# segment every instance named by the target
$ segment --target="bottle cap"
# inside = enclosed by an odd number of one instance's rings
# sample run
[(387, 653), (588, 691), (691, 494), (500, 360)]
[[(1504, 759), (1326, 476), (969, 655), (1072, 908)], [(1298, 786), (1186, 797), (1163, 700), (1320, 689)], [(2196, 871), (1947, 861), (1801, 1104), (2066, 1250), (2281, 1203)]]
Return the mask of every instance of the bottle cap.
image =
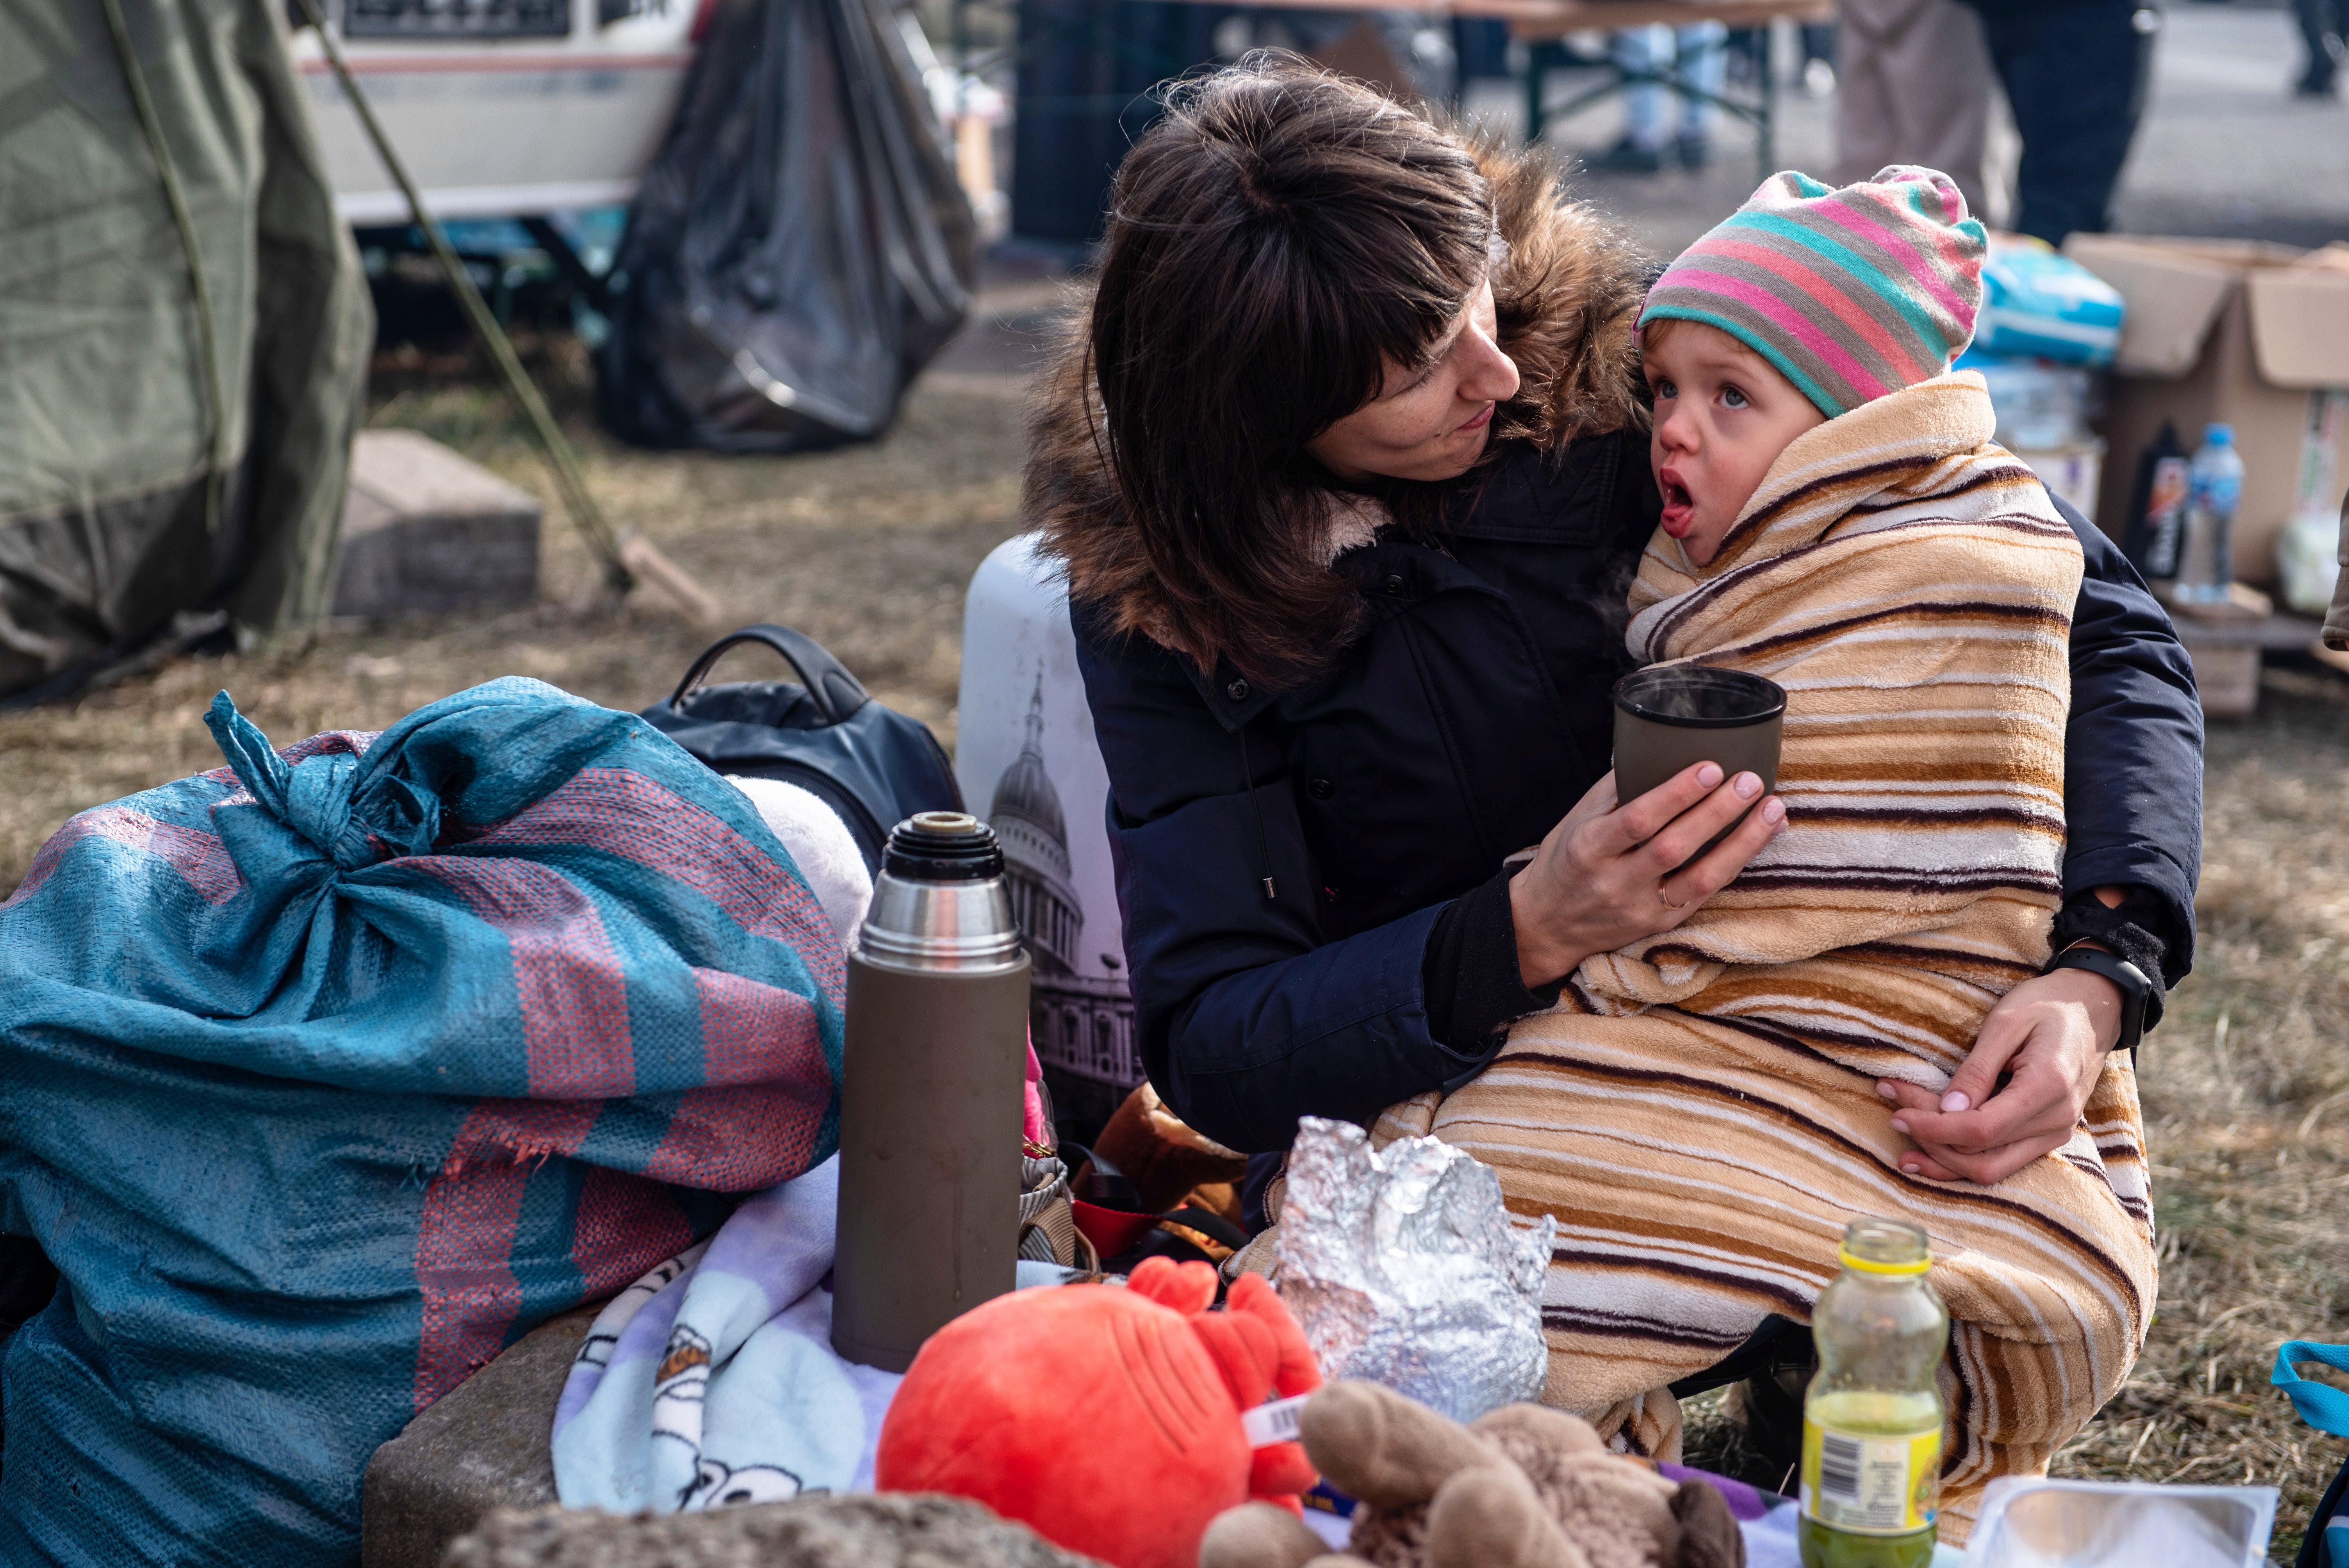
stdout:
[(2205, 443), (2220, 446), (2231, 446), (2234, 439), (2230, 425), (2220, 422), (2213, 422), (2207, 427), (2205, 437)]
[(1887, 1277), (1919, 1277), (1929, 1271), (1931, 1260), (1927, 1235), (1921, 1228), (1903, 1221), (1872, 1217), (1855, 1220), (1848, 1224), (1837, 1256), (1843, 1267), (1866, 1274)]

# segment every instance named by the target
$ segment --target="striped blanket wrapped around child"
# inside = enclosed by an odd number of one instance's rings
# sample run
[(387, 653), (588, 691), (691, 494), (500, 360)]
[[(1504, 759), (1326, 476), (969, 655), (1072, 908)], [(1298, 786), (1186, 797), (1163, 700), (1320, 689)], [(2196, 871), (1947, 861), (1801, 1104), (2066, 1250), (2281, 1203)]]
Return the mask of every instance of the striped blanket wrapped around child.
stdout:
[(1635, 654), (1756, 672), (1789, 692), (1779, 785), (1789, 825), (1736, 881), (1677, 929), (1584, 963), (1555, 1010), (1519, 1022), (1497, 1058), (1467, 1086), (1392, 1107), (1376, 1130), (1381, 1139), (1430, 1130), (1497, 1168), (1513, 1208), (1555, 1214), (1560, 1230), (1545, 1295), (1549, 1402), (1591, 1415), (1631, 1449), (1675, 1458), (1680, 1414), (1665, 1386), (1719, 1361), (1773, 1313), (1806, 1321), (1851, 1217), (1900, 1215), (1926, 1228), (1955, 1332), (1940, 1378), (1951, 1416), (1945, 1457), (1945, 1537), (1962, 1541), (1981, 1487), (1995, 1476), (2035, 1472), (2124, 1381), (2151, 1317), (2156, 1273), (2140, 1116), (2129, 1063), (2109, 1061), (2070, 1144), (1992, 1188), (1906, 1177), (1878, 1077), (1942, 1088), (1999, 996), (2044, 964), (2060, 890), (2068, 626), (2082, 573), (2078, 542), (2027, 467), (1990, 440), (1995, 420), (1981, 378), (1960, 371), (1893, 392), (1803, 434), (1778, 458), (1712, 562), (1700, 570), (1660, 531), (1631, 593)]

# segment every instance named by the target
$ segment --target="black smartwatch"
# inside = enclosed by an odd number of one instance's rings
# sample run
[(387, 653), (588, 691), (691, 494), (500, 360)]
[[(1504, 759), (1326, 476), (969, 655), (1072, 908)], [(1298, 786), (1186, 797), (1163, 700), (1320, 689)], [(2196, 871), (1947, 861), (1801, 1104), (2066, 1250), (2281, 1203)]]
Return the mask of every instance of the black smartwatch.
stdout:
[(2133, 1050), (2141, 1041), (2148, 997), (2152, 991), (2152, 983), (2136, 965), (2115, 954), (2092, 947), (2075, 945), (2058, 954), (2047, 967), (2048, 974), (2062, 969), (2078, 969), (2096, 974), (2114, 983), (2122, 992), (2122, 1027), (2115, 1049)]

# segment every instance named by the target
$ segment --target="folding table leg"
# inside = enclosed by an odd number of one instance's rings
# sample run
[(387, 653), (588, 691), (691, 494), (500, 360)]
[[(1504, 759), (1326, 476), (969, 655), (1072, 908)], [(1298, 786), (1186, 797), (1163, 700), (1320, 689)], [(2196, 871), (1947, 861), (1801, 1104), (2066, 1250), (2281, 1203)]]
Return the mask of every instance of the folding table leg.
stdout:
[(1544, 128), (1543, 107), (1543, 88), (1549, 50), (1554, 46), (1546, 41), (1531, 41), (1527, 45), (1526, 73), (1526, 123), (1525, 142), (1528, 147), (1540, 142)]

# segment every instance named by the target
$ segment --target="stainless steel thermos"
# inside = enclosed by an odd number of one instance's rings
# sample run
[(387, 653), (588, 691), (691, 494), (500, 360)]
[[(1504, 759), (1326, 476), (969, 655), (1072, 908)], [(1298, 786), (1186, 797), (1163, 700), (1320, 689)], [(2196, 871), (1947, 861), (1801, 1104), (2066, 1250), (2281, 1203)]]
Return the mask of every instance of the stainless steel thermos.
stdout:
[(849, 954), (833, 1343), (845, 1359), (902, 1373), (929, 1335), (957, 1315), (1014, 1288), (1021, 1185), (1020, 1145), (1030, 965), (1011, 913), (1001, 851), (990, 828), (967, 814), (932, 811), (913, 816), (892, 830), (867, 916)]

